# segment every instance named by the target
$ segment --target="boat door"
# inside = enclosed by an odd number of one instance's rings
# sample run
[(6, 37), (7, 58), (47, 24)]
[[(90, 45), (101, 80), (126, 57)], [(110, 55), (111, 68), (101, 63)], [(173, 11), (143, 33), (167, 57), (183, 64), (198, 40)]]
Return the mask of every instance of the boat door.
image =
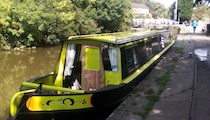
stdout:
[(104, 87), (104, 69), (102, 63), (102, 58), (101, 47), (96, 45), (82, 45), (82, 79), (81, 83), (82, 85), (82, 89), (87, 90), (89, 91), (98, 89)]

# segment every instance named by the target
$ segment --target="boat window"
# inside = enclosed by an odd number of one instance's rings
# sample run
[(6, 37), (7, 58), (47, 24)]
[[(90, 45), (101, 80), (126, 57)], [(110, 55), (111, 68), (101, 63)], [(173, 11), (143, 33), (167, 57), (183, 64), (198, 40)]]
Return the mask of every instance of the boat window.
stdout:
[(122, 58), (121, 56), (122, 64), (122, 73), (123, 73), (122, 75), (123, 79), (127, 77), (133, 72), (141, 66), (148, 60), (147, 57), (146, 52), (145, 54), (146, 47), (144, 43), (145, 42), (141, 42), (135, 45), (125, 47), (121, 48)]
[(63, 86), (65, 87), (69, 87), (73, 89), (78, 89), (82, 88), (78, 86), (80, 86), (80, 84), (77, 84), (81, 82), (81, 63), (80, 58), (81, 52), (80, 54), (81, 50), (81, 45), (79, 44), (69, 44), (67, 47), (66, 53), (66, 57), (64, 71), (64, 77)]
[(163, 35), (161, 35), (161, 39), (160, 44), (161, 44), (161, 48), (165, 48), (164, 39), (165, 39)]
[(112, 47), (108, 49), (109, 56), (110, 60), (111, 66), (112, 71), (117, 71), (118, 67), (117, 56), (117, 49)]
[(161, 49), (161, 47), (159, 43), (160, 43), (160, 37), (159, 36), (155, 36), (155, 37), (151, 39), (152, 43), (152, 50), (153, 54), (157, 54)]
[(143, 42), (139, 42), (141, 43), (138, 43), (137, 50), (137, 56), (139, 60), (139, 64), (142, 65), (147, 62), (147, 56), (145, 51), (146, 49), (146, 47)]
[(103, 59), (104, 69), (107, 70), (116, 72), (118, 70), (118, 66), (117, 53), (117, 49), (113, 47), (108, 47), (110, 48), (103, 49), (103, 51), (102, 55)]
[(138, 63), (136, 52), (133, 47), (132, 54), (133, 52), (134, 65), (137, 65)]
[(161, 36), (161, 41), (163, 45), (163, 47), (164, 47), (170, 44), (171, 39), (172, 37), (170, 33), (166, 32), (167, 33), (162, 33)]
[(136, 51), (135, 46), (130, 47), (126, 48), (125, 53), (126, 53), (126, 57), (128, 72), (130, 73), (134, 71), (137, 67), (138, 65), (139, 67), (139, 61), (137, 56), (137, 52)]
[(75, 57), (76, 52), (75, 48), (75, 44), (69, 44), (67, 48), (66, 55), (66, 60), (65, 65), (64, 76), (71, 76), (72, 72), (72, 69), (75, 67), (73, 65)]
[(111, 70), (111, 65), (109, 56), (108, 52), (108, 48), (104, 49), (103, 48), (102, 56), (104, 69), (105, 70), (111, 71), (112, 69)]
[(146, 43), (146, 51), (147, 57), (148, 59), (152, 57), (153, 53), (152, 55), (152, 44), (151, 40), (147, 40), (149, 41), (146, 41), (145, 45)]

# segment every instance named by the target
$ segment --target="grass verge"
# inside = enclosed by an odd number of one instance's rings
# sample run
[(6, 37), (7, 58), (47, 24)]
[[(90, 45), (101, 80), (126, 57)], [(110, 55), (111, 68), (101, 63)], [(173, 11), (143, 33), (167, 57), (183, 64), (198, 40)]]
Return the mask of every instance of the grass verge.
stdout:
[(174, 47), (174, 51), (177, 53), (183, 53), (184, 52), (184, 48), (182, 47)]
[(149, 90), (145, 92), (147, 100), (148, 100), (148, 103), (144, 106), (143, 107), (144, 111), (143, 111), (139, 113), (142, 118), (145, 119), (146, 119), (152, 109), (154, 105), (160, 98), (161, 93), (166, 89), (167, 82), (171, 79), (170, 78), (171, 74), (168, 72), (165, 73), (157, 77), (156, 81), (159, 87), (158, 91), (156, 92), (155, 92), (151, 89), (149, 89)]

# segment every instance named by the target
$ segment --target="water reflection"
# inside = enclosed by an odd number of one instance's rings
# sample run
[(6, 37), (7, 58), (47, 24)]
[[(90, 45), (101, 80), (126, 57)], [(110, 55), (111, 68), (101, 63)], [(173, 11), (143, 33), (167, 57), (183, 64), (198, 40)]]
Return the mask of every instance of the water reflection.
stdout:
[(9, 112), (9, 102), (11, 98), (19, 89), (22, 82), (37, 76), (41, 76), (42, 75), (47, 74), (53, 71), (59, 56), (61, 46), (52, 46), (54, 47), (40, 48), (27, 50), (27, 49), (23, 51), (0, 51), (0, 89), (1, 87), (0, 94), (0, 120), (5, 120), (8, 118)]
[(209, 63), (210, 63), (210, 47), (208, 48), (202, 48), (194, 50), (194, 53), (201, 62), (206, 61)]
[(209, 68), (210, 66), (210, 47), (206, 47), (208, 48), (202, 48), (194, 50), (194, 53), (200, 62), (205, 63), (203, 64), (204, 66), (202, 67), (206, 67)]

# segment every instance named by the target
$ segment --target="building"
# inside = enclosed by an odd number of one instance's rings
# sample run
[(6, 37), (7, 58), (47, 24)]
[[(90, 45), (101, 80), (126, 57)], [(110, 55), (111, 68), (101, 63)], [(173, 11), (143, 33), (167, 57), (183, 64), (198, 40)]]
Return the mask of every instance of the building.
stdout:
[(143, 15), (149, 14), (149, 6), (148, 8), (145, 4), (139, 3), (132, 3), (131, 6), (134, 14)]

